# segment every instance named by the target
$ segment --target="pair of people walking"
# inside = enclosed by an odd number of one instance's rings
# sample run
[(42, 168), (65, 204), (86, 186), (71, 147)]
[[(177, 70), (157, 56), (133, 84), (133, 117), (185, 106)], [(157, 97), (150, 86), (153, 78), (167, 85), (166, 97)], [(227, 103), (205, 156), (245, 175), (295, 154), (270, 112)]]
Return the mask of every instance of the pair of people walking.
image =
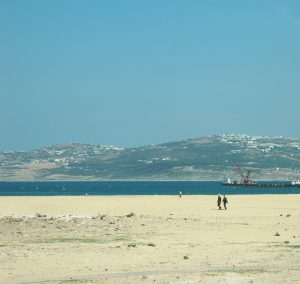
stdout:
[(222, 201), (224, 202), (223, 203), (224, 209), (227, 210), (228, 199), (227, 198), (224, 194), (223, 199), (223, 200), (222, 199), (221, 195), (219, 193), (217, 200), (217, 204), (220, 211), (221, 209), (221, 205)]

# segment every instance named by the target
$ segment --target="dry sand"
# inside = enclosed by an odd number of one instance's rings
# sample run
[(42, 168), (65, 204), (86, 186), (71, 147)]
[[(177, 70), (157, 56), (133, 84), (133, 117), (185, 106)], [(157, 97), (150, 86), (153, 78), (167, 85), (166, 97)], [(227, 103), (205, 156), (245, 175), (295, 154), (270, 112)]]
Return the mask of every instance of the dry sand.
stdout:
[(300, 195), (265, 195), (237, 196), (229, 196), (229, 207), (227, 211), (217, 209), (215, 196), (157, 196), (107, 197), (86, 196), (80, 197), (0, 197), (0, 283), (229, 283), (300, 283)]

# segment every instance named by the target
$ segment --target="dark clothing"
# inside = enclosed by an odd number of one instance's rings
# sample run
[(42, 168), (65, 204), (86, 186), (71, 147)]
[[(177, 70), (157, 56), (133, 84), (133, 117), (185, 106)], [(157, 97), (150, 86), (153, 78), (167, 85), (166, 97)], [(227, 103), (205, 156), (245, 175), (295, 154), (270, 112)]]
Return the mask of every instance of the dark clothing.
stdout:
[(223, 200), (223, 204), (226, 211), (227, 207), (228, 201), (226, 197), (224, 195)]
[(218, 208), (221, 209), (221, 203), (222, 201), (221, 196), (218, 196), (217, 203)]

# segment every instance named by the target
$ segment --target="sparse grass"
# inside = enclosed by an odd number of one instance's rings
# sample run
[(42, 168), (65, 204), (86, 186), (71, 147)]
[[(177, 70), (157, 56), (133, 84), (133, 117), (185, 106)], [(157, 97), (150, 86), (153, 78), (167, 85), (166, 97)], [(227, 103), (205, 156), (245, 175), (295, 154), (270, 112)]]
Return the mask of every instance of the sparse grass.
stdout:
[(300, 249), (300, 244), (290, 244), (290, 242), (288, 241), (284, 241), (284, 243), (279, 243), (281, 244), (272, 245), (275, 247), (281, 247), (286, 249), (290, 248), (291, 249)]
[(216, 276), (220, 274), (221, 273), (229, 273), (246, 274), (257, 274), (266, 272), (265, 270), (261, 268), (262, 269), (237, 269), (219, 270), (215, 270), (207, 271), (206, 274), (211, 276), (215, 275)]
[[(50, 281), (52, 280), (48, 281), (43, 281), (44, 284), (83, 284), (87, 283), (91, 284), (93, 283), (97, 283), (96, 280), (90, 280), (80, 279), (82, 280), (78, 279), (68, 279), (70, 280), (66, 280)], [(35, 281), (34, 283), (36, 283)]]
[(40, 243), (94, 243), (103, 244), (112, 242), (127, 241), (128, 239), (127, 237), (123, 236), (116, 236), (118, 237), (108, 238), (83, 238), (71, 238), (65, 237), (53, 238), (45, 240), (40, 240), (36, 242)]
[(92, 283), (96, 283), (96, 281), (90, 280), (83, 280), (69, 279), (71, 280), (66, 280), (58, 281), (57, 284), (77, 284)]
[(47, 216), (47, 215), (39, 213), (36, 213), (35, 216), (39, 218), (46, 218)]
[(294, 248), (295, 249), (299, 249), (300, 247), (300, 245), (287, 245), (287, 247)]
[(97, 216), (93, 216), (92, 219), (99, 219), (103, 220), (107, 215), (105, 214), (101, 215), (103, 214), (98, 213)]

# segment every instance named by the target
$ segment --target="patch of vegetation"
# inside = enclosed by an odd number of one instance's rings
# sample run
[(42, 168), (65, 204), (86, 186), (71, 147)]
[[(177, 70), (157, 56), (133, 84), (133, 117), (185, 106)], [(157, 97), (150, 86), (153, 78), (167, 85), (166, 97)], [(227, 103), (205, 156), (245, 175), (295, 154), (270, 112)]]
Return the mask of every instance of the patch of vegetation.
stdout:
[[(90, 280), (81, 280), (75, 279), (71, 279), (69, 280), (63, 280), (56, 283), (61, 284), (74, 284), (72, 283), (77, 284), (92, 283), (96, 283), (96, 281)], [(45, 283), (47, 283), (46, 281)], [(53, 283), (52, 281), (51, 283)]]
[(103, 244), (113, 242), (123, 241), (127, 241), (128, 239), (127, 237), (123, 236), (116, 236), (118, 237), (108, 238), (74, 238), (62, 237), (49, 239), (41, 241), (37, 241), (40, 243), (94, 243)]
[(300, 244), (291, 244), (290, 241), (285, 241), (282, 243), (278, 243), (272, 246), (274, 247), (278, 247), (285, 248), (285, 250), (290, 248), (291, 249), (298, 249), (300, 248)]
[(294, 248), (295, 249), (299, 249), (300, 247), (300, 245), (287, 245), (287, 247)]
[(221, 273), (229, 273), (246, 274), (257, 274), (267, 272), (267, 271), (262, 268), (258, 268), (260, 269), (237, 269), (219, 270), (215, 270), (207, 271), (206, 275), (219, 275)]
[(134, 217), (135, 215), (136, 214), (132, 212), (128, 214), (127, 213), (126, 217)]

